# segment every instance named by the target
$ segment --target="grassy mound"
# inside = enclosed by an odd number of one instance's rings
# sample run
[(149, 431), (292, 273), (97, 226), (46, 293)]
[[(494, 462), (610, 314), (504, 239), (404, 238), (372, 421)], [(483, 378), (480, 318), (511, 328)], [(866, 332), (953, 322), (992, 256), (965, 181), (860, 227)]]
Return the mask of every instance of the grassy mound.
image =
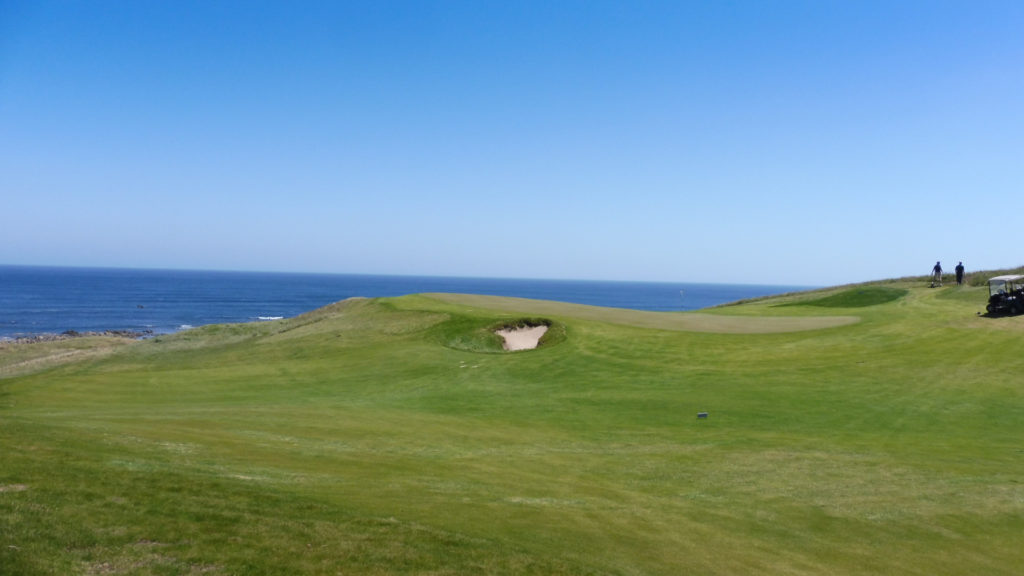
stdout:
[(530, 314), (565, 315), (576, 319), (597, 321), (624, 326), (674, 331), (747, 334), (758, 333), (778, 333), (817, 330), (851, 324), (859, 321), (859, 317), (806, 315), (790, 316), (744, 315), (741, 309), (734, 307), (728, 310), (722, 309), (696, 313), (664, 313), (624, 309), (618, 309), (548, 301), (529, 300), (519, 298), (456, 294), (428, 294), (429, 298), (442, 302), (458, 304), (476, 309), (483, 308), (511, 314)]
[[(350, 300), (292, 319), (257, 324), (212, 326), (146, 341), (74, 349), (0, 349), (0, 403), (0, 574), (814, 574), (1017, 574), (1024, 558), (1019, 542), (1024, 528), (1024, 392), (1014, 376), (1024, 371), (1019, 345), (1024, 317), (989, 319), (976, 315), (988, 295), (983, 287), (928, 289), (914, 283), (897, 283), (899, 306), (849, 305), (882, 299), (844, 296), (842, 308), (777, 305), (808, 297), (796, 295), (694, 314), (656, 314), (489, 297), (435, 296)], [(520, 321), (549, 321), (555, 343), (524, 354), (502, 354), (491, 329)]]
[(883, 286), (874, 286), (870, 285), (852, 288), (824, 297), (806, 301), (800, 301), (783, 304), (783, 306), (811, 306), (829, 308), (860, 308), (874, 306), (898, 300), (908, 293), (908, 289)]

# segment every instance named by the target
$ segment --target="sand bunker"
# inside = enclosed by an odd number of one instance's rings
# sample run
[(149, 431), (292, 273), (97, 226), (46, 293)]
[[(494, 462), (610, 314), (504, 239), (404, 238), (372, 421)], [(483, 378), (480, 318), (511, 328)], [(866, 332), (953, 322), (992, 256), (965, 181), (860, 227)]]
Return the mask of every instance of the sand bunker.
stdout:
[(537, 348), (540, 338), (547, 332), (548, 326), (540, 326), (504, 329), (494, 332), (504, 339), (504, 349), (510, 351), (533, 349)]

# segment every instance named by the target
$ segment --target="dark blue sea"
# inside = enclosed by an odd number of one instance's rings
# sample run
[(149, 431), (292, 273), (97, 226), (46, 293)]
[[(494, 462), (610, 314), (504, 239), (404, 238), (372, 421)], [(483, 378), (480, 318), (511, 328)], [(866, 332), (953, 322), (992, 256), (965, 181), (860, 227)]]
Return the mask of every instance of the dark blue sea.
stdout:
[(743, 299), (807, 289), (793, 286), (546, 280), (317, 274), (0, 266), (0, 339), (51, 333), (117, 330), (163, 334), (206, 324), (247, 322), (294, 316), (351, 297), (385, 297), (427, 292), (467, 293), (518, 297), (652, 311), (681, 311), (694, 310)]

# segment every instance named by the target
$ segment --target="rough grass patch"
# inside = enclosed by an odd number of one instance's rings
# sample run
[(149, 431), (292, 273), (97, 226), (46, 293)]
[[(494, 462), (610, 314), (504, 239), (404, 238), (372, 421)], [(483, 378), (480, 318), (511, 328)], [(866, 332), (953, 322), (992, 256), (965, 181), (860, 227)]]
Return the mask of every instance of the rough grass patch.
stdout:
[(493, 330), (509, 330), (531, 328), (544, 326), (550, 328), (552, 324), (552, 321), (544, 318), (521, 318), (516, 320), (504, 320), (493, 326)]

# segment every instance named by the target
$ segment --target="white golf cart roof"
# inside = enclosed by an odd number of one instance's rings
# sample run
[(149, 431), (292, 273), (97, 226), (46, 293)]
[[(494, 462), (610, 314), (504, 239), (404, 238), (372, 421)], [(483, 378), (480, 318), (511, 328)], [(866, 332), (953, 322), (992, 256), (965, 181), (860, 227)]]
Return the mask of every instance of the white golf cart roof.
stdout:
[(1004, 275), (991, 278), (987, 281), (990, 283), (1005, 283), (1007, 282), (1016, 283), (1024, 281), (1024, 275)]

